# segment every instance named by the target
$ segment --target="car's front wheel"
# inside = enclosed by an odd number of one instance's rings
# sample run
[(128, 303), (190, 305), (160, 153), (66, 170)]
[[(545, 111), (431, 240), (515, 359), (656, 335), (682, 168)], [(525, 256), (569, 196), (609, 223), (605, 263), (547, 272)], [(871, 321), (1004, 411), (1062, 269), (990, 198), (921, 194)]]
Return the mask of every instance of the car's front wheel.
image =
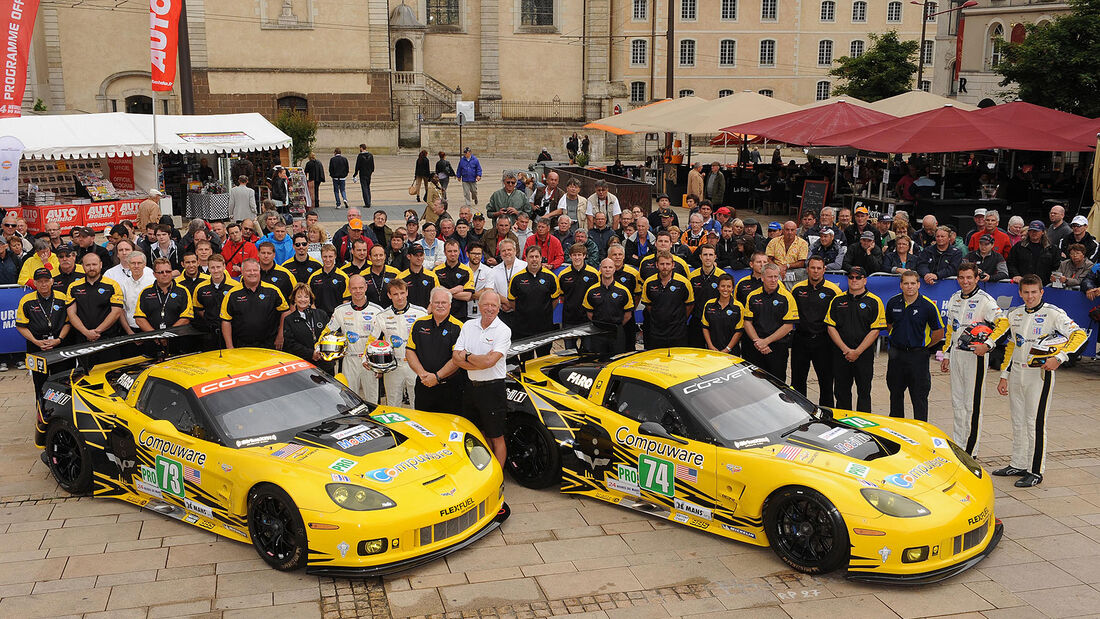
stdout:
[(810, 574), (819, 574), (832, 571), (847, 563), (850, 549), (848, 532), (842, 516), (833, 504), (821, 493), (805, 487), (782, 488), (769, 498), (765, 510), (765, 529), (774, 551), (787, 564), (798, 571)]
[(75, 429), (59, 418), (50, 423), (45, 440), (45, 460), (53, 476), (61, 488), (72, 494), (83, 494), (91, 490), (93, 471), (88, 452), (87, 444)]
[(308, 544), (305, 529), (300, 512), (290, 497), (282, 489), (272, 485), (262, 485), (255, 488), (249, 493), (248, 506), (248, 523), (253, 545), (261, 558), (275, 569), (282, 571), (291, 571), (305, 566), (308, 552)]
[(535, 489), (545, 488), (559, 483), (561, 479), (561, 458), (558, 446), (549, 430), (542, 425), (537, 418), (527, 414), (521, 413), (508, 416), (505, 434), (508, 454), (506, 467), (515, 481), (525, 487)]

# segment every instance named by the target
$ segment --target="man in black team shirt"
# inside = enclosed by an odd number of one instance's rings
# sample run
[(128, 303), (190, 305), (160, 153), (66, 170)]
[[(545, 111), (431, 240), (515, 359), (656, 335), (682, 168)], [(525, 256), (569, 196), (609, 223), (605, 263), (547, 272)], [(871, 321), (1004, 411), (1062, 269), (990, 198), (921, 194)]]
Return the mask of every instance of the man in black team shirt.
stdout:
[[(123, 315), (123, 293), (117, 282), (102, 277), (102, 261), (96, 253), (88, 252), (82, 259), (85, 277), (71, 285), (67, 295), (69, 299), (68, 314), (70, 323), (81, 337), (81, 341), (92, 342), (117, 336), (120, 330), (119, 320)], [(117, 351), (109, 350), (100, 352), (88, 359), (92, 365), (116, 359)]]
[(414, 387), (417, 410), (441, 413), (453, 412), (461, 401), (464, 374), (452, 360), (453, 348), (463, 324), (451, 315), (451, 295), (444, 287), (438, 287), (432, 290), (428, 309), (430, 314), (415, 321), (410, 329), (410, 338), (406, 348), (406, 361), (418, 378)]
[(153, 270), (156, 281), (139, 293), (134, 316), (137, 324), (141, 331), (146, 332), (189, 324), (193, 316), (193, 305), (191, 295), (187, 290), (172, 279), (173, 269), (170, 259), (159, 258), (154, 261)]
[(460, 320), (464, 320), (468, 314), (467, 303), (474, 293), (473, 274), (469, 267), (459, 261), (460, 250), (457, 241), (450, 239), (445, 242), (444, 247), (445, 262), (433, 269), (440, 286), (447, 288), (452, 296), (452, 315)]
[(294, 277), (296, 282), (308, 282), (310, 276), (317, 271), (321, 270), (322, 266), (321, 263), (310, 257), (308, 253), (308, 248), (309, 244), (307, 236), (303, 233), (296, 233), (293, 237), (293, 242), (294, 254), (291, 258), (284, 262), (282, 266), (286, 268)]
[(834, 370), (834, 346), (826, 330), (824, 320), (833, 297), (843, 293), (839, 287), (825, 279), (825, 260), (820, 256), (811, 256), (807, 261), (807, 279), (792, 286), (791, 293), (796, 301), (799, 319), (792, 339), (791, 374), (791, 386), (801, 394), (806, 395), (808, 374), (812, 363), (818, 380), (819, 390), (818, 402), (821, 406), (832, 407), (834, 402), (833, 392)]
[(432, 289), (439, 285), (438, 281), (434, 273), (423, 268), (424, 262), (424, 251), (422, 245), (415, 243), (408, 248), (409, 268), (400, 272), (397, 277), (405, 281), (408, 286), (409, 303), (429, 309), (430, 299)]
[(369, 268), (361, 274), (365, 279), (367, 286), (367, 297), (369, 301), (384, 309), (391, 306), (392, 302), (387, 293), (387, 287), (390, 281), (398, 278), (399, 272), (392, 266), (385, 264), (385, 248), (381, 245), (374, 245), (369, 251)]
[(674, 272), (676, 263), (671, 253), (662, 249), (655, 256), (657, 273), (644, 281), (642, 288), (642, 301), (645, 305), (643, 329), (645, 348), (649, 350), (682, 345), (685, 341), (687, 317), (691, 312), (694, 299), (690, 283), (684, 275)]
[(337, 252), (334, 246), (327, 244), (322, 247), (322, 269), (315, 272), (307, 282), (314, 294), (316, 307), (331, 316), (334, 309), (350, 297), (348, 290), (348, 276), (336, 267)]
[[(553, 329), (553, 312), (561, 293), (557, 280), (551, 271), (542, 266), (541, 250), (534, 244), (527, 246), (525, 254), (527, 267), (512, 277), (508, 287), (509, 299), (515, 306), (515, 326), (512, 337), (519, 339), (536, 335)], [(534, 354), (527, 353), (526, 357), (541, 356), (550, 353), (551, 343), (535, 349)]]
[(756, 252), (751, 255), (750, 262), (751, 272), (736, 282), (734, 295), (736, 300), (744, 306), (747, 302), (747, 298), (750, 293), (762, 287), (763, 267), (771, 261), (764, 252)]
[(562, 323), (563, 327), (578, 325), (588, 322), (587, 311), (583, 306), (587, 291), (599, 280), (600, 272), (586, 263), (585, 259), (587, 254), (586, 249), (583, 245), (575, 244), (569, 248), (569, 256), (570, 262), (557, 276), (557, 282), (561, 291), (563, 304)]
[(221, 312), (223, 337), (227, 349), (242, 347), (280, 348), (282, 343), (283, 315), (289, 311), (289, 306), (276, 287), (261, 280), (259, 262), (250, 258), (241, 263), (242, 273), (240, 285), (228, 292), (224, 297)]
[(634, 305), (633, 293), (615, 279), (616, 271), (615, 261), (610, 257), (601, 261), (598, 281), (587, 289), (582, 303), (588, 320), (596, 325), (607, 329), (610, 333), (590, 336), (585, 339), (585, 348), (590, 352), (609, 355), (627, 351), (627, 344), (633, 345), (633, 339), (626, 340), (623, 336), (623, 326), (632, 318)]
[(741, 343), (744, 358), (765, 370), (781, 381), (786, 383), (786, 370), (791, 338), (790, 334), (798, 320), (798, 312), (795, 300), (780, 282), (780, 267), (770, 262), (763, 267), (762, 286), (747, 296), (744, 327), (748, 342)]
[(258, 248), (257, 257), (261, 270), (261, 280), (278, 288), (285, 301), (292, 298), (291, 294), (296, 282), (293, 275), (286, 269), (275, 262), (276, 251), (272, 243), (266, 241), (261, 243)]
[(221, 332), (221, 309), (224, 295), (238, 283), (228, 277), (223, 256), (219, 254), (212, 254), (208, 262), (209, 278), (197, 287), (193, 296), (194, 308), (196, 315), (195, 325), (206, 334), (203, 339), (203, 350), (210, 350), (221, 349), (224, 345), (224, 339)]
[[(69, 302), (66, 294), (53, 290), (53, 277), (48, 269), (40, 268), (34, 272), (33, 279), (35, 290), (22, 298), (17, 309), (15, 325), (20, 334), (27, 340), (27, 353), (33, 353), (58, 348), (67, 336), (71, 328), (67, 318), (66, 306)], [(41, 394), (41, 390), (46, 378), (46, 373), (31, 371), (36, 394)], [(60, 371), (60, 367), (51, 366), (50, 372)]]

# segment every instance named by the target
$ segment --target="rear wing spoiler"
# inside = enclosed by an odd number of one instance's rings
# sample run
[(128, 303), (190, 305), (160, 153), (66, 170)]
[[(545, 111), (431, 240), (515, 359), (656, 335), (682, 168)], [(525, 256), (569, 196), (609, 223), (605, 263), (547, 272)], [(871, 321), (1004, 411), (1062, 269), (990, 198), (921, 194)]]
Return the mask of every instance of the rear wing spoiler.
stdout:
[(61, 362), (76, 360), (78, 362), (92, 354), (134, 343), (165, 339), (180, 338), (203, 335), (201, 331), (190, 325), (185, 325), (161, 330), (139, 333), (91, 342), (84, 343), (72, 346), (27, 354), (26, 364), (33, 373), (50, 374), (50, 368)]
[(612, 332), (604, 328), (589, 322), (588, 324), (551, 331), (512, 342), (512, 345), (505, 357), (510, 358), (518, 356), (559, 340), (602, 334)]

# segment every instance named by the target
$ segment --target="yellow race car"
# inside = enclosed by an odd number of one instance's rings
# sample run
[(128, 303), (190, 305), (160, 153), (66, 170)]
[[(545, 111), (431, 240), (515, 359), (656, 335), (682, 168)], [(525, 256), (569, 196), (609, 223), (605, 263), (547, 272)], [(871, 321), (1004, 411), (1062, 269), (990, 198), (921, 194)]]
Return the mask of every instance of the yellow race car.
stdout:
[[(932, 424), (820, 407), (762, 370), (728, 355), (692, 348), (674, 348), (599, 358), (570, 351), (529, 361), (513, 371), (508, 381), (507, 470), (521, 484), (535, 489), (560, 483), (562, 492), (589, 496), (742, 542), (770, 547), (793, 569), (813, 574), (846, 568), (850, 579), (919, 584), (943, 580), (971, 567), (990, 553), (1002, 537), (1003, 525), (994, 518), (994, 490), (989, 476), (973, 458)], [(514, 355), (552, 339), (574, 338), (594, 332), (587, 326), (514, 344)]]
[(174, 332), (159, 332), (27, 356), (30, 369), (48, 375), (40, 392), (35, 441), (58, 484), (69, 493), (118, 498), (229, 538), (252, 544), (262, 559), (276, 569), (342, 576), (381, 575), (413, 567), (468, 546), (497, 528), (509, 515), (503, 500), (503, 473), (478, 430), (463, 418), (370, 405), (336, 380), (299, 358), (272, 350), (242, 349), (175, 356), (159, 361), (144, 356), (59, 372), (50, 369), (125, 344), (169, 336)]

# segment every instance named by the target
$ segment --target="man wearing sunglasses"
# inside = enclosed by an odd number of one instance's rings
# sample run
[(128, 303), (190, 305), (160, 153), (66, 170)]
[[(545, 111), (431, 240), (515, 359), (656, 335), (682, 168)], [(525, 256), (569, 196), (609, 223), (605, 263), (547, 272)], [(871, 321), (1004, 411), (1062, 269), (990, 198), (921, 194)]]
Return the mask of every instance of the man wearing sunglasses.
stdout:
[(23, 253), (25, 254), (33, 250), (33, 246), (30, 241), (18, 234), (17, 225), (17, 217), (13, 214), (9, 214), (4, 217), (2, 225), (3, 245), (10, 245), (12, 236), (18, 236), (22, 239)]
[(499, 215), (507, 215), (513, 224), (521, 211), (531, 215), (531, 206), (524, 192), (517, 188), (517, 178), (515, 172), (507, 171), (503, 177), (503, 187), (493, 193), (487, 205), (486, 212), (490, 218), (495, 218)]
[(135, 321), (141, 331), (145, 332), (189, 324), (194, 315), (191, 294), (183, 287), (174, 281), (172, 262), (165, 258), (159, 258), (154, 261), (154, 271), (155, 283), (142, 290), (139, 294), (134, 315)]
[(293, 246), (294, 253), (289, 260), (285, 261), (282, 266), (286, 269), (293, 275), (296, 282), (307, 282), (311, 275), (322, 268), (321, 263), (310, 257), (308, 253), (308, 248), (309, 244), (307, 236), (303, 233), (298, 233), (293, 236)]
[[(825, 321), (830, 338), (838, 348), (835, 356), (834, 379), (836, 408), (871, 412), (871, 392), (873, 376), (874, 354), (873, 345), (881, 330), (886, 328), (885, 311), (883, 303), (878, 297), (866, 290), (866, 272), (863, 267), (856, 266), (848, 273), (848, 291), (833, 298), (826, 316)], [(854, 381), (857, 390), (856, 409), (852, 408), (852, 387)]]

